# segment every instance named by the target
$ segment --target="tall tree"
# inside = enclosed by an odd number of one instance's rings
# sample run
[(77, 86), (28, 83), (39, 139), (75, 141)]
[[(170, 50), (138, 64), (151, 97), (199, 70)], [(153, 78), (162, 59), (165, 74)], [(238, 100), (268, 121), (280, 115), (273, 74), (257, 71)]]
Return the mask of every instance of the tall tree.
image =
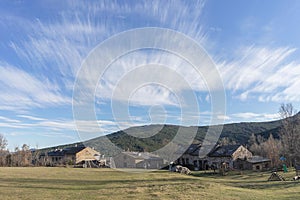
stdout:
[(8, 144), (6, 139), (1, 133), (0, 135), (0, 151), (5, 150), (6, 150), (6, 148)]
[(20, 152), (19, 152), (21, 155), (21, 166), (28, 166), (32, 164), (31, 161), (32, 163), (32, 153), (31, 153), (29, 145), (25, 144), (23, 144)]
[(289, 103), (290, 104), (282, 104), (279, 110), (279, 113), (282, 119), (282, 128), (280, 134), (281, 139), (282, 143), (282, 153), (286, 158), (287, 161), (290, 166), (294, 165), (298, 162), (300, 162), (300, 130), (300, 121), (299, 114), (296, 114), (296, 110), (294, 109), (293, 105)]
[(274, 166), (279, 166), (280, 164), (280, 159), (281, 145), (281, 141), (274, 139), (273, 135), (271, 133), (267, 141), (262, 144), (263, 146), (263, 148), (267, 158), (269, 158), (271, 160), (271, 164), (274, 168)]
[(0, 135), (0, 166), (5, 166), (7, 165), (6, 160), (6, 158), (9, 153), (7, 149), (5, 148), (7, 148), (7, 144), (8, 144), (6, 139), (1, 133)]

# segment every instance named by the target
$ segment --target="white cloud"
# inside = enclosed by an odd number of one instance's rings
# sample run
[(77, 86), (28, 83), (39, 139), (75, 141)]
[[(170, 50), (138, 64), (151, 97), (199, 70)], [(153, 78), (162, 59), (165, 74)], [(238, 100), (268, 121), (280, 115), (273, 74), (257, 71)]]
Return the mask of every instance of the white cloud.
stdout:
[(1, 102), (0, 109), (5, 110), (7, 109), (15, 111), (19, 109), (26, 109), (34, 107), (43, 107), (48, 106), (70, 104), (71, 100), (63, 95), (61, 93), (54, 84), (44, 80), (43, 81), (22, 70), (4, 63), (0, 63), (0, 69), (1, 73), (0, 80), (0, 100)]
[[(185, 96), (184, 92), (188, 90), (193, 91), (208, 91), (203, 75), (205, 74), (199, 74), (194, 67), (189, 64), (188, 62), (173, 54), (162, 51), (153, 51), (149, 52), (137, 51), (124, 56), (119, 59), (108, 67), (103, 75), (96, 92), (96, 96), (100, 99), (110, 99), (126, 101), (131, 100), (134, 104), (145, 105), (173, 105), (177, 106), (184, 105), (186, 102), (181, 101)], [(92, 72), (89, 77), (93, 76)]]
[(21, 121), (14, 119), (12, 119), (8, 118), (3, 116), (0, 116), (0, 120), (11, 123), (17, 123)]
[(229, 116), (225, 115), (218, 115), (217, 118), (225, 121), (226, 120), (230, 120), (231, 118)]
[(260, 101), (268, 102), (271, 101), (275, 102), (294, 101), (300, 101), (300, 94), (296, 88), (300, 86), (299, 80), (300, 74), (300, 63), (289, 61), (289, 57), (295, 53), (296, 49), (287, 47), (283, 48), (276, 48), (260, 47), (250, 46), (252, 47), (242, 48), (236, 56), (237, 59), (230, 61), (219, 62), (218, 66), (223, 79), (224, 84), (227, 89), (232, 91), (232, 94), (237, 96), (242, 100), (254, 98)]
[[(0, 16), (14, 24), (18, 24), (23, 31), (25, 31), (24, 35), (17, 40), (10, 41), (10, 46), (28, 67), (27, 71), (33, 68), (48, 78), (50, 82), (57, 82), (60, 89), (71, 92), (77, 72), (83, 60), (93, 48), (105, 39), (115, 34), (129, 29), (150, 26), (169, 28), (177, 30), (186, 34), (202, 44), (206, 43), (206, 37), (203, 31), (200, 23), (204, 1), (195, 1), (192, 5), (184, 2), (160, 1), (145, 2), (139, 1), (134, 4), (125, 2), (122, 4), (115, 2), (88, 2), (90, 3), (74, 2), (70, 3), (66, 6), (73, 9), (66, 9), (62, 8), (60, 13), (50, 22), (39, 18), (34, 21), (15, 16)], [(181, 67), (181, 74), (191, 77), (189, 79), (194, 81), (193, 86), (199, 88), (204, 86), (193, 77), (194, 72), (188, 72)], [(23, 100), (33, 107), (38, 106), (28, 98)], [(177, 62), (178, 58), (174, 61), (168, 60), (169, 66)], [(113, 83), (115, 83), (116, 73), (114, 77)], [(136, 20), (142, 16), (141, 20)], [(121, 69), (116, 69), (115, 73)], [(173, 101), (169, 99), (165, 102)], [(10, 100), (8, 96), (6, 101)], [(3, 109), (8, 107), (2, 106)]]
[(26, 132), (30, 132), (30, 130), (34, 130), (33, 133), (41, 136), (45, 135), (45, 133), (49, 134), (53, 132), (60, 133), (64, 133), (67, 135), (75, 135), (78, 130), (78, 133), (83, 135), (80, 136), (85, 139), (85, 134), (94, 134), (95, 137), (101, 135), (110, 133), (118, 130), (117, 125), (114, 121), (104, 120), (91, 121), (85, 120), (77, 120), (77, 121), (66, 119), (46, 119), (38, 117), (35, 117), (27, 115), (19, 115), (20, 119), (21, 120), (17, 120), (5, 117), (0, 116), (0, 128), (9, 128), (7, 129), (13, 128), (15, 136), (18, 133), (22, 134)]
[(269, 121), (278, 120), (279, 118), (279, 114), (277, 113), (273, 114), (267, 113), (259, 113), (245, 112), (243, 113), (239, 113), (231, 114), (230, 117), (235, 121)]
[[(133, 5), (126, 2), (122, 5), (115, 2), (72, 2), (69, 6), (73, 9), (64, 9), (51, 20), (38, 19), (34, 21), (16, 16), (6, 16), (0, 15), (2, 21), (8, 21), (20, 30), (24, 31), (22, 37), (9, 41), (9, 45), (17, 54), (21, 60), (22, 67), (18, 68), (10, 64), (1, 63), (0, 92), (0, 110), (12, 110), (71, 104), (71, 91), (77, 73), (83, 60), (93, 48), (105, 39), (114, 34), (133, 28), (148, 26), (155, 26), (174, 29), (186, 34), (205, 47), (210, 45), (204, 33), (201, 21), (203, 1), (198, 1), (189, 5), (184, 2), (161, 1), (143, 2), (138, 2)], [(249, 47), (242, 47), (234, 54), (235, 60), (222, 60), (217, 63), (227, 90), (242, 100), (255, 98), (261, 101), (273, 101), (277, 102), (288, 101), (300, 101), (299, 83), (300, 64), (296, 62), (289, 62), (289, 57), (295, 53), (296, 49), (288, 47), (281, 47), (275, 48), (254, 45)], [(208, 91), (204, 78), (210, 73), (204, 73), (202, 77), (186, 62), (178, 56), (161, 52), (147, 53), (134, 51), (131, 55), (127, 55), (113, 63), (102, 78), (97, 93), (98, 98), (121, 100), (125, 100), (122, 92), (127, 92), (126, 87), (114, 88), (124, 76), (140, 66), (153, 63), (163, 65), (173, 70), (183, 81), (178, 81), (174, 74), (164, 73), (160, 70), (147, 72), (132, 79), (127, 83), (130, 89), (135, 84), (146, 79), (150, 74), (160, 80), (171, 80), (172, 85), (164, 88), (150, 84), (134, 89), (131, 98), (132, 102), (139, 105), (180, 105), (180, 94), (173, 95), (173, 91), (180, 92), (191, 89), (195, 91)], [(51, 128), (57, 130), (74, 130), (74, 123), (69, 121), (49, 120), (32, 116), (18, 116), (38, 122), (30, 124), (23, 123), (15, 124), (2, 123), (1, 126), (27, 127), (31, 125)], [(88, 122), (83, 122), (90, 126), (91, 131), (95, 131), (99, 128)], [(245, 29), (254, 27), (250, 19)], [(210, 31), (220, 31), (219, 27), (212, 27)], [(258, 118), (263, 116), (248, 115), (249, 117)], [(206, 95), (205, 101), (209, 102), (210, 96)], [(190, 85), (182, 84), (184, 80)], [(3, 22), (0, 26), (6, 28)], [(247, 117), (245, 113), (241, 118)]]
[[(73, 2), (68, 5), (68, 8), (64, 9), (56, 16), (55, 20), (46, 22), (41, 19), (35, 21), (29, 20), (15, 16), (1, 16), (7, 20), (13, 21), (22, 27), (26, 31), (25, 40), (17, 41), (11, 41), (10, 45), (20, 57), (28, 61), (29, 64), (33, 64), (40, 68), (49, 68), (49, 63), (64, 76), (71, 76), (75, 77), (76, 73), (79, 68), (82, 61), (93, 48), (105, 39), (117, 33), (133, 28), (149, 26), (154, 26), (170, 28), (183, 32), (190, 36), (203, 42), (206, 40), (198, 20), (202, 13), (202, 9), (204, 5), (203, 1), (197, 1), (193, 3), (193, 7), (185, 3), (178, 2), (176, 3), (170, 1), (166, 2), (154, 1), (149, 6), (149, 2), (140, 1), (135, 4), (129, 3), (120, 4), (116, 2), (102, 3), (104, 2)], [(137, 16), (143, 16), (143, 20), (133, 24), (131, 20), (124, 20), (124, 18), (128, 19)]]
[(17, 117), (19, 117), (31, 120), (38, 121), (47, 120), (44, 118), (37, 117), (26, 115), (17, 115)]

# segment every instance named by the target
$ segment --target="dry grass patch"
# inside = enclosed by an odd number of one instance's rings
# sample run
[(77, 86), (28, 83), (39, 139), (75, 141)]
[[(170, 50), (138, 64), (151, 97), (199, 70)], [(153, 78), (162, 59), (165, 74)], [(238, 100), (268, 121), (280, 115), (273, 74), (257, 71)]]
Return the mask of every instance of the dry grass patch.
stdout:
[[(0, 195), (1, 199), (82, 199), (229, 199), (241, 199), (245, 200), (250, 199), (295, 199), (299, 198), (300, 182), (294, 182), (290, 181), (282, 182), (270, 182), (266, 181), (270, 173), (259, 173), (247, 172), (243, 174), (237, 173), (233, 173), (223, 177), (215, 174), (211, 174), (200, 172), (190, 176), (164, 171), (137, 173), (122, 172), (110, 169), (86, 169), (64, 168), (41, 168), (0, 168)], [(291, 180), (294, 172), (290, 172), (284, 176)]]

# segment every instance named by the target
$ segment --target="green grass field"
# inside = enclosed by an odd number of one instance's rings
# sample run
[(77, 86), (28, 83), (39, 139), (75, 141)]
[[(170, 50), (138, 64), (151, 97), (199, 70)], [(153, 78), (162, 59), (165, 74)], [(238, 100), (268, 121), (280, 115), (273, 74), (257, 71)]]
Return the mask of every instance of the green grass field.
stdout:
[(295, 182), (291, 180), (295, 173), (291, 172), (282, 175), (289, 181), (281, 182), (267, 182), (270, 173), (266, 172), (262, 173), (245, 172), (242, 174), (235, 172), (223, 177), (215, 174), (200, 172), (196, 173), (192, 176), (178, 174), (165, 171), (161, 171), (142, 173), (131, 173), (118, 171), (110, 169), (49, 168), (39, 167), (34, 168), (0, 168), (0, 199), (83, 199), (223, 199), (244, 199), (300, 199), (300, 182)]

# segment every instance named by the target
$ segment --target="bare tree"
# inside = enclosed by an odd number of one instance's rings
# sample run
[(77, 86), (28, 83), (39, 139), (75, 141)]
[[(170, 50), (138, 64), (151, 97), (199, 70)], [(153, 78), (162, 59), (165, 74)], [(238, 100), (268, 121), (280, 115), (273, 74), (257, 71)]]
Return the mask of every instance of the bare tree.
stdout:
[(262, 144), (263, 148), (263, 150), (266, 154), (266, 157), (270, 159), (271, 160), (271, 164), (274, 168), (274, 166), (279, 166), (280, 164), (280, 159), (281, 145), (281, 141), (280, 141), (274, 138), (272, 134), (271, 133), (267, 141)]
[(300, 127), (300, 121), (299, 114), (296, 114), (296, 110), (294, 109), (293, 105), (289, 103), (290, 104), (282, 104), (279, 110), (279, 113), (282, 119), (282, 128), (280, 132), (280, 135), (282, 143), (282, 154), (286, 157), (287, 163), (291, 166), (296, 164), (297, 160), (300, 161), (300, 137), (299, 133)]
[(19, 146), (15, 147), (14, 152), (12, 152), (11, 157), (11, 166), (16, 167), (20, 167), (21, 165), (22, 160), (20, 152), (20, 148), (18, 147)]
[(28, 145), (27, 144), (23, 144), (21, 148), (21, 149), (18, 147), (16, 147), (14, 152), (11, 155), (11, 162), (10, 164), (11, 166), (22, 167), (30, 166), (32, 163), (32, 154), (30, 150)]
[(250, 150), (254, 155), (258, 155), (269, 158), (271, 161), (271, 163), (272, 167), (279, 166), (280, 164), (280, 155), (282, 147), (281, 146), (281, 141), (277, 139), (274, 138), (272, 134), (271, 133), (269, 137), (267, 140), (262, 137), (263, 136), (258, 135), (257, 138), (253, 133), (250, 137), (248, 142), (251, 146), (250, 145)]
[(7, 144), (8, 144), (6, 139), (1, 133), (0, 135), (0, 166), (5, 166), (7, 165), (6, 160), (6, 158), (9, 153), (9, 151), (5, 148), (7, 148)]
[(21, 156), (21, 166), (28, 166), (32, 164), (31, 161), (32, 163), (32, 154), (30, 150), (30, 148), (27, 144), (23, 144), (20, 152)]
[(0, 150), (3, 151), (1, 150), (6, 150), (6, 148), (8, 144), (6, 139), (1, 133), (0, 136)]

